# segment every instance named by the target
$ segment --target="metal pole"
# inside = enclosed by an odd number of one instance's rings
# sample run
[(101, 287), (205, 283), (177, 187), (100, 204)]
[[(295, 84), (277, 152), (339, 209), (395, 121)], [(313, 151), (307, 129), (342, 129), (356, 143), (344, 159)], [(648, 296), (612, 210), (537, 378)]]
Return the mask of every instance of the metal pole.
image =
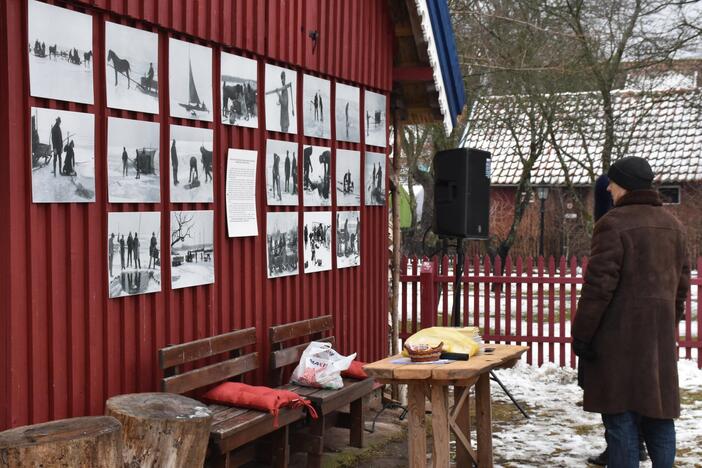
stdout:
[(539, 256), (544, 256), (544, 231), (545, 209), (545, 198), (541, 198), (540, 222), (540, 233), (539, 252)]

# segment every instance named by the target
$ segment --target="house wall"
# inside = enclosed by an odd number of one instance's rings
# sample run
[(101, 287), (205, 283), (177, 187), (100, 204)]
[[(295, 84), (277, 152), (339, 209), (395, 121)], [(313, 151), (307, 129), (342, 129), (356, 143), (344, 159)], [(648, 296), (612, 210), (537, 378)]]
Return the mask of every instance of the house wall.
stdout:
[[(263, 97), (259, 92), (259, 129), (251, 129), (169, 118), (167, 80), (169, 36), (190, 41), (213, 48), (214, 116), (219, 110), (219, 51), (227, 51), (259, 59), (259, 89), (263, 89), (264, 62), (298, 70), (298, 110), (302, 99), (302, 72), (306, 72), (388, 95), (391, 88), (393, 33), (385, 2), (370, 0), (185, 0), (181, 1), (123, 0), (55, 1), (51, 3), (93, 15), (95, 105), (85, 105), (30, 97), (27, 50), (27, 0), (0, 1), (0, 166), (0, 212), (4, 213), (0, 231), (0, 388), (0, 429), (68, 417), (104, 413), (104, 400), (116, 394), (156, 390), (161, 376), (155, 355), (160, 347), (255, 325), (263, 366), (251, 380), (263, 384), (268, 356), (268, 326), (332, 313), (338, 347), (341, 353), (359, 352), (359, 359), (370, 361), (387, 355), (387, 207), (361, 207), (361, 267), (267, 280), (265, 236), (229, 239), (226, 233), (224, 182), (227, 148), (259, 150), (257, 209), (260, 233), (266, 233), (266, 211), (298, 211), (301, 227), (304, 207), (267, 207), (264, 180), (265, 141), (269, 137), (307, 144), (329, 145), (338, 148), (387, 152), (382, 148), (303, 137), (265, 131)], [(107, 202), (106, 139), (108, 116), (161, 122), (160, 148), (168, 148), (170, 123), (214, 129), (214, 203), (111, 204)], [(170, 211), (181, 209), (213, 209), (215, 213), (215, 284), (175, 290), (170, 289), (170, 266), (164, 261), (162, 292), (116, 299), (107, 299), (107, 212), (130, 211), (161, 211), (162, 239), (168, 238)], [(31, 197), (30, 106), (35, 106), (93, 113), (96, 121), (96, 202), (84, 204), (34, 204)], [(107, 109), (105, 99), (105, 20), (159, 33), (159, 65), (163, 84), (159, 116)], [(161, 200), (170, 200), (167, 177), (161, 177)], [(314, 53), (308, 32), (319, 30), (319, 43)], [(168, 167), (167, 151), (161, 151), (161, 167)], [(298, 129), (302, 129), (302, 116), (298, 112)], [(170, 257), (166, 242), (162, 257)]]

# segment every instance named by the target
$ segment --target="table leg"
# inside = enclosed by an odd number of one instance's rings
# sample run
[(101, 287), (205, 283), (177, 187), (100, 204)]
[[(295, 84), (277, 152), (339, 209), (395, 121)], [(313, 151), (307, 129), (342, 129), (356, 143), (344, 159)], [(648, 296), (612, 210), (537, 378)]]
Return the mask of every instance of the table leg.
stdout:
[(476, 385), (476, 421), (478, 468), (493, 468), (492, 436), (491, 421), (491, 408), (490, 381), (489, 372), (484, 372), (480, 376)]
[(425, 388), (424, 384), (408, 384), (408, 397), (409, 417), (408, 421), (409, 437), (409, 466), (412, 468), (426, 468), (426, 439), (425, 416)]
[(433, 384), (431, 391), (432, 417), (433, 443), (433, 466), (436, 468), (449, 468), (449, 432), (448, 409), (448, 387), (443, 385)]
[[(475, 453), (471, 453), (470, 445), (470, 396), (469, 398), (470, 387), (460, 387), (456, 386), (454, 389), (454, 400), (456, 407), (456, 411), (452, 416), (455, 426), (452, 426), (456, 435), (456, 467), (469, 467), (473, 466)], [(457, 434), (459, 430), (461, 435)]]

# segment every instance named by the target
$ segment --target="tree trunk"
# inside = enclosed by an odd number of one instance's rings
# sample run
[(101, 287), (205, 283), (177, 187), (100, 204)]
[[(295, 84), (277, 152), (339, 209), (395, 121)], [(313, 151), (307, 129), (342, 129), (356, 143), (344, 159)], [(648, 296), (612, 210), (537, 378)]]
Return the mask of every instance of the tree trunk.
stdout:
[(157, 466), (180, 467), (203, 467), (209, 436), (212, 417), (210, 411), (200, 402), (180, 395), (164, 393), (141, 393), (115, 396), (109, 399), (106, 404), (106, 413), (117, 418), (123, 425), (123, 458), (125, 467)]
[(94, 467), (115, 468), (122, 467), (122, 439), (120, 423), (114, 418), (103, 416), (97, 417), (84, 417), (60, 420), (28, 426), (19, 427), (0, 433), (0, 467), (33, 466), (72, 467)]

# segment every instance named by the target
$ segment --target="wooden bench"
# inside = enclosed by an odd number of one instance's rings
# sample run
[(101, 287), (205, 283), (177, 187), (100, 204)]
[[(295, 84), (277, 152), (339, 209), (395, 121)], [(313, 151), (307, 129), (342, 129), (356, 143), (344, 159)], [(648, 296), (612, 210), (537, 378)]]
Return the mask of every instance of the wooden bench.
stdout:
[[(161, 382), (162, 391), (172, 393), (182, 394), (230, 380), (238, 380), (242, 374), (256, 370), (259, 366), (258, 353), (241, 354), (242, 348), (256, 344), (256, 328), (247, 328), (212, 337), (167, 347), (159, 350), (160, 367), (164, 372), (164, 377)], [(216, 467), (235, 467), (252, 460), (256, 458), (257, 439), (267, 443), (266, 450), (261, 450), (258, 455), (265, 454), (270, 466), (286, 467), (289, 459), (288, 425), (306, 417), (302, 408), (291, 409), (282, 407), (278, 416), (278, 428), (274, 428), (274, 417), (267, 412), (219, 405), (207, 405), (213, 414), (206, 466)], [(198, 367), (195, 362), (192, 370), (182, 372), (182, 365), (227, 353), (227, 358), (217, 363)]]
[[(350, 429), (350, 446), (362, 447), (364, 442), (364, 433), (365, 411), (364, 397), (374, 389), (374, 379), (370, 378), (364, 380), (344, 379), (344, 388), (337, 390), (318, 389), (290, 384), (281, 387), (295, 392), (311, 400), (318, 413), (318, 419), (310, 421), (308, 432), (291, 434), (292, 445), (296, 450), (305, 451), (308, 455), (308, 467), (321, 467), (321, 457), (324, 445), (324, 432), (326, 427), (335, 426)], [(269, 333), (269, 340), (272, 348), (270, 359), (270, 386), (279, 387), (283, 384), (284, 371), (290, 366), (297, 364), (302, 353), (310, 341), (326, 341), (334, 343), (334, 336), (326, 336), (333, 327), (332, 315), (328, 315), (312, 319), (271, 327)], [(302, 341), (301, 343), (285, 347), (284, 343), (291, 340)], [(351, 409), (348, 413), (338, 411), (347, 406)]]

